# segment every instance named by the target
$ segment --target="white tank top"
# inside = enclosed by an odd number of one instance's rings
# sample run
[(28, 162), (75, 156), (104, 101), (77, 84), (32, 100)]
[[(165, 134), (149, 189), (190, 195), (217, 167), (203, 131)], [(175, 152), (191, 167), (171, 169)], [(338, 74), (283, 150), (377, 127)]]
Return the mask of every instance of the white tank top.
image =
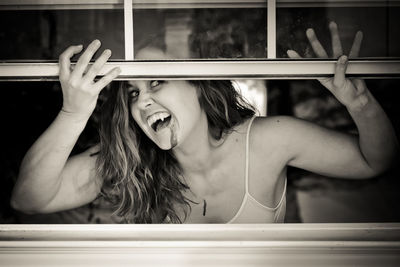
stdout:
[(255, 117), (252, 117), (247, 128), (246, 145), (245, 186), (245, 193), (240, 207), (236, 214), (227, 224), (234, 223), (283, 223), (285, 215), (286, 209), (286, 195), (287, 179), (285, 176), (285, 181), (284, 190), (279, 202), (276, 207), (269, 207), (262, 204), (258, 201), (250, 194), (249, 189), (249, 139), (251, 126), (253, 122)]

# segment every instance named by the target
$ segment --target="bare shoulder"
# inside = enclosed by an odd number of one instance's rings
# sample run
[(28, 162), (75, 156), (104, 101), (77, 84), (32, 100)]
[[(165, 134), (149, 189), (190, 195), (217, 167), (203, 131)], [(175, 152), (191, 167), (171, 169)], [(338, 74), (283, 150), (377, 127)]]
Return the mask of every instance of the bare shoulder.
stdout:
[(275, 207), (279, 202), (283, 193), (288, 163), (292, 158), (291, 142), (290, 141), (291, 136), (290, 132), (297, 127), (295, 125), (297, 119), (286, 116), (270, 116), (268, 117), (256, 117), (251, 125), (248, 137), (249, 143), (249, 178), (251, 181), (249, 185), (249, 190), (253, 196), (261, 203), (270, 207)]
[(268, 117), (258, 117), (255, 119), (251, 128), (251, 139), (252, 147), (255, 148), (259, 156), (265, 156), (273, 151), (276, 155), (276, 157), (281, 157), (281, 160), (290, 161), (295, 154), (297, 144), (302, 142), (304, 136), (312, 134), (311, 129), (317, 125), (311, 123), (294, 117), (286, 116), (270, 116)]
[(293, 117), (287, 116), (271, 116), (267, 117), (257, 117), (254, 121), (251, 130), (252, 134), (251, 135), (252, 139), (259, 145), (269, 145), (267, 146), (275, 145), (280, 146), (287, 145), (289, 140), (293, 137), (293, 131), (298, 130), (298, 124), (301, 124), (300, 120)]
[(89, 187), (96, 188), (96, 192), (100, 188), (102, 183), (102, 179), (97, 175), (96, 168), (96, 163), (99, 151), (99, 145), (94, 145), (83, 152), (79, 154), (72, 156), (68, 161), (63, 171), (62, 175), (71, 179), (75, 180), (76, 189), (84, 189), (85, 187)]
[[(246, 136), (248, 130), (250, 130), (249, 137), (250, 146), (254, 153), (258, 153), (256, 155), (264, 157), (272, 151), (274, 151), (276, 156), (280, 155), (283, 157), (290, 156), (293, 143), (301, 142), (301, 136), (306, 133), (312, 124), (303, 120), (294, 117), (286, 116), (270, 116), (266, 117), (261, 116), (255, 117), (251, 125), (250, 125), (252, 118), (247, 120), (237, 127), (238, 132), (244, 136)], [(249, 125), (251, 129), (248, 129)]]

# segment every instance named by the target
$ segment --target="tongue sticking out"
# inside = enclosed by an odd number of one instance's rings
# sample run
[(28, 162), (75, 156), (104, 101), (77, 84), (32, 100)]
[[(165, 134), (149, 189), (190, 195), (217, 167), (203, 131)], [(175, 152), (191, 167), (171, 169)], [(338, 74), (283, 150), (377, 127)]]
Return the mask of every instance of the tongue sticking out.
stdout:
[(160, 136), (164, 136), (168, 131), (164, 132), (163, 130), (165, 129), (169, 129), (169, 141), (170, 149), (174, 148), (177, 144), (177, 129), (175, 121), (173, 120), (171, 116), (169, 116), (163, 120), (159, 120), (152, 125), (152, 128), (158, 133), (162, 135)]
[(163, 121), (161, 120), (156, 123), (154, 127), (156, 129), (154, 129), (157, 133), (160, 130), (165, 129), (163, 128), (167, 127), (171, 120), (171, 116), (168, 116), (170, 117), (164, 119)]
[(171, 122), (169, 126), (170, 132), (170, 139), (171, 149), (175, 147), (177, 144), (177, 132), (176, 125), (174, 121), (175, 120), (171, 120)]

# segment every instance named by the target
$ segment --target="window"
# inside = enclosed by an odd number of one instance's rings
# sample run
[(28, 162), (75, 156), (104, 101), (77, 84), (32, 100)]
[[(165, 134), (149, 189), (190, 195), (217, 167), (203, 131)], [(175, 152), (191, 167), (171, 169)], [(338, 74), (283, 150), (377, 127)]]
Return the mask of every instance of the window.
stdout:
[[(233, 79), (237, 88), (257, 107), (260, 115), (288, 114), (343, 131), (355, 131), (354, 125), (346, 112), (314, 79), (333, 74), (334, 58), (315, 58), (305, 35), (306, 28), (313, 27), (323, 45), (330, 51), (330, 37), (327, 25), (332, 19), (338, 23), (344, 51), (349, 51), (355, 32), (359, 29), (365, 33), (360, 57), (350, 60), (348, 76), (366, 78), (368, 86), (387, 112), (399, 134), (400, 124), (396, 99), (400, 73), (400, 1), (366, 0), (315, 1), (263, 0), (149, 0), (89, 0), (83, 1), (21, 0), (0, 2), (0, 84), (3, 89), (1, 110), (6, 128), (2, 154), (1, 175), (4, 179), (2, 202), (7, 204), (24, 153), (49, 124), (57, 113), (62, 101), (58, 77), (58, 56), (68, 45), (81, 43), (85, 46), (95, 38), (102, 40), (102, 47), (111, 49), (113, 54), (103, 73), (118, 65), (123, 70), (117, 80), (142, 79)], [(303, 222), (303, 225), (265, 225), (252, 229), (253, 226), (181, 226), (184, 232), (193, 239), (179, 239), (164, 245), (176, 232), (177, 226), (98, 226), (66, 227), (29, 225), (20, 227), (13, 223), (115, 223), (106, 202), (96, 201), (82, 208), (45, 216), (16, 215), (7, 205), (3, 205), (0, 239), (0, 262), (13, 262), (12, 251), (32, 252), (38, 241), (46, 241), (37, 234), (53, 228), (55, 235), (49, 239), (65, 242), (65, 252), (73, 246), (92, 247), (95, 238), (87, 237), (81, 239), (74, 234), (90, 231), (107, 241), (114, 241), (112, 250), (118, 255), (128, 252), (138, 256), (148, 243), (152, 249), (162, 247), (159, 251), (174, 251), (170, 259), (173, 263), (182, 251), (194, 256), (196, 248), (214, 247), (221, 240), (228, 244), (217, 248), (215, 262), (224, 260), (223, 256), (239, 250), (251, 252), (238, 259), (237, 264), (253, 261), (254, 265), (270, 262), (279, 262), (281, 253), (293, 253), (300, 249), (318, 262), (320, 258), (338, 262), (337, 256), (327, 257), (329, 249), (337, 248), (340, 253), (347, 253), (352, 248), (361, 249), (363, 257), (349, 258), (377, 265), (389, 265), (398, 262), (400, 210), (397, 191), (399, 170), (395, 169), (373, 181), (345, 181), (328, 179), (293, 169), (288, 173), (291, 178), (292, 202), (297, 204), (287, 208), (287, 222)], [(149, 43), (163, 46), (172, 57), (168, 59), (137, 59), (138, 50)], [(76, 153), (93, 141), (97, 117), (93, 116), (77, 144)], [(143, 239), (125, 243), (129, 238), (120, 234), (120, 229), (136, 233), (145, 232)], [(289, 59), (286, 52), (290, 48), (302, 54), (303, 59)], [(208, 242), (200, 234), (225, 233)], [(20, 234), (21, 229), (29, 232), (31, 243), (20, 243), (26, 232)], [(273, 231), (277, 231), (276, 239), (256, 236), (266, 231), (273, 236)], [(58, 242), (49, 242), (39, 248), (47, 251)], [(92, 255), (98, 255), (108, 249), (107, 243), (103, 249), (91, 250)], [(313, 254), (321, 243), (323, 252), (318, 255)], [(251, 236), (239, 245), (242, 234)], [(256, 258), (270, 249), (273, 253)], [(62, 259), (53, 254), (49, 261)], [(312, 225), (308, 223), (339, 223), (335, 224)], [(304, 260), (301, 255), (290, 260)], [(294, 232), (289, 238), (285, 231)], [(363, 237), (364, 232), (374, 233)], [(295, 243), (303, 239), (303, 244)]]

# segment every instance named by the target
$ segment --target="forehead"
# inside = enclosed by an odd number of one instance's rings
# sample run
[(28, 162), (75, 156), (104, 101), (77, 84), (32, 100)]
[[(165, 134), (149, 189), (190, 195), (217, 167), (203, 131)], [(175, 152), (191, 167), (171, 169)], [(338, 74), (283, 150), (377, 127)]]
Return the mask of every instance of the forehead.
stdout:
[[(135, 58), (135, 59), (142, 60), (161, 60), (170, 59), (170, 58), (165, 52), (158, 48), (154, 47), (146, 47), (141, 49), (136, 53)], [(139, 89), (144, 87), (145, 86), (151, 82), (147, 80), (133, 80), (127, 83), (131, 86), (127, 87), (131, 90), (135, 88), (135, 89)]]
[(142, 49), (141, 49), (136, 53), (135, 58), (135, 59), (144, 60), (161, 60), (170, 59), (172, 58), (165, 53), (165, 52), (158, 48), (152, 47), (146, 47)]
[[(197, 90), (198, 88), (194, 85), (185, 80), (168, 80), (165, 86), (169, 88), (182, 89), (187, 92), (191, 90), (188, 89), (192, 89)], [(131, 80), (127, 81), (128, 86), (126, 86), (129, 92), (133, 90), (147, 90), (151, 85), (152, 80)]]
[(146, 87), (146, 83), (148, 83), (151, 81), (143, 80), (131, 80), (127, 81), (127, 87), (128, 91), (134, 90), (136, 89), (140, 89), (144, 87), (145, 85)]

